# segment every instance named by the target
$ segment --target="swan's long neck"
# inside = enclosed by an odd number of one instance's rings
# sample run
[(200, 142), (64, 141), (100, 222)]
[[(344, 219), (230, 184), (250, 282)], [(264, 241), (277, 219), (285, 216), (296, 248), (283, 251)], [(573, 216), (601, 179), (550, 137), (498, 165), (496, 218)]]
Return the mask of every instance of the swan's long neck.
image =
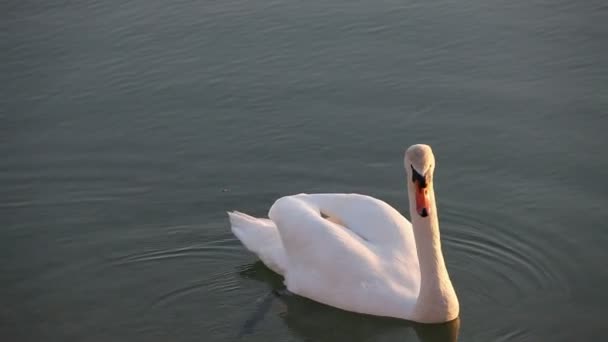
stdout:
[(441, 247), (437, 209), (432, 184), (428, 187), (430, 212), (427, 217), (421, 217), (417, 212), (414, 191), (409, 191), (410, 210), (421, 275), (420, 291), (414, 311), (414, 315), (417, 321), (429, 323), (445, 322), (457, 318), (459, 313), (459, 303), (447, 271)]

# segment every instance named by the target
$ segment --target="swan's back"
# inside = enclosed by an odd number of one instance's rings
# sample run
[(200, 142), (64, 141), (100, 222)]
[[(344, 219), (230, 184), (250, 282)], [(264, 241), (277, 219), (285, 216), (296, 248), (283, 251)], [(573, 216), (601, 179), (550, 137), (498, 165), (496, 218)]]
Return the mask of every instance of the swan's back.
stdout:
[[(285, 197), (275, 202), (275, 207), (281, 200), (292, 199), (299, 199), (302, 204), (323, 216), (329, 216), (328, 219), (350, 230), (374, 246), (382, 246), (382, 251), (395, 250), (399, 252), (410, 251), (416, 253), (411, 224), (396, 210), (386, 202), (370, 196), (358, 194), (340, 194), (322, 193), (320, 194), (301, 194)], [(290, 215), (294, 210), (276, 212), (275, 217), (283, 213)], [(273, 206), (269, 211), (273, 212)], [(273, 216), (269, 212), (269, 218)]]

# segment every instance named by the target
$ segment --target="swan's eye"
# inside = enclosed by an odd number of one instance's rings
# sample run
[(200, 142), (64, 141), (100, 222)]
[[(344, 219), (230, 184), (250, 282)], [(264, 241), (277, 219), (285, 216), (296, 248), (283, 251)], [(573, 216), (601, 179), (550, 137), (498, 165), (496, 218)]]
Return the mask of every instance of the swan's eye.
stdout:
[(426, 178), (419, 174), (413, 167), (413, 165), (411, 165), (412, 173), (412, 182), (417, 183), (419, 184), (420, 188), (426, 188), (427, 184)]

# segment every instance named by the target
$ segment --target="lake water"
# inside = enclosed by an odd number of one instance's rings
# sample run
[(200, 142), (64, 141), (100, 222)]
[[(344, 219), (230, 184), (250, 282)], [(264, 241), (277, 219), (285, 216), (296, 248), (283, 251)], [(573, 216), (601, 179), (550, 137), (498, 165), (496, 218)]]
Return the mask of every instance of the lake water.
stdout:
[[(1, 42), (0, 155), (0, 339), (13, 341), (442, 341), (459, 336), (460, 341), (599, 341), (608, 334), (605, 322), (608, 244), (608, 43), (608, 7), (605, 1), (480, 1), (421, 1), (269, 0), (235, 1), (85, 0), (58, 2), (11, 1), (0, 5)], [(402, 159), (404, 150), (413, 143), (429, 143), (433, 148), (438, 162), (435, 178), (445, 258), (461, 303), (461, 320), (450, 325), (432, 327), (348, 313), (297, 297), (275, 295), (270, 291), (281, 288), (281, 279), (258, 262), (230, 232), (225, 211), (236, 209), (263, 217), (276, 197), (301, 192), (360, 192), (384, 199), (409, 217)]]

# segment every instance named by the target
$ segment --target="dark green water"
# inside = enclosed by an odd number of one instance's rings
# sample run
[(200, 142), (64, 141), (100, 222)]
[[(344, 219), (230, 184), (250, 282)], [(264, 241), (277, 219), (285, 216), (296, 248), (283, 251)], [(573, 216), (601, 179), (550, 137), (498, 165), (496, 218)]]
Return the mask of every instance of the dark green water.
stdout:
[(299, 192), (360, 192), (383, 198), (408, 216), (402, 161), (403, 150), (412, 143), (431, 143), (437, 159), (436, 184), (445, 257), (461, 303), (460, 327), (447, 327), (463, 341), (599, 341), (608, 333), (605, 322), (608, 275), (608, 152), (608, 7), (604, 1), (293, 1), (233, 1), (86, 0), (82, 1), (8, 1), (0, 5), (0, 161), (0, 338), (4, 341), (226, 341), (241, 339), (246, 341), (440, 341), (446, 327), (426, 327), (347, 313), (296, 297), (268, 298), (270, 290), (279, 288), (281, 280), (260, 264), (230, 233), (225, 211), (237, 209), (263, 217), (276, 197)]

